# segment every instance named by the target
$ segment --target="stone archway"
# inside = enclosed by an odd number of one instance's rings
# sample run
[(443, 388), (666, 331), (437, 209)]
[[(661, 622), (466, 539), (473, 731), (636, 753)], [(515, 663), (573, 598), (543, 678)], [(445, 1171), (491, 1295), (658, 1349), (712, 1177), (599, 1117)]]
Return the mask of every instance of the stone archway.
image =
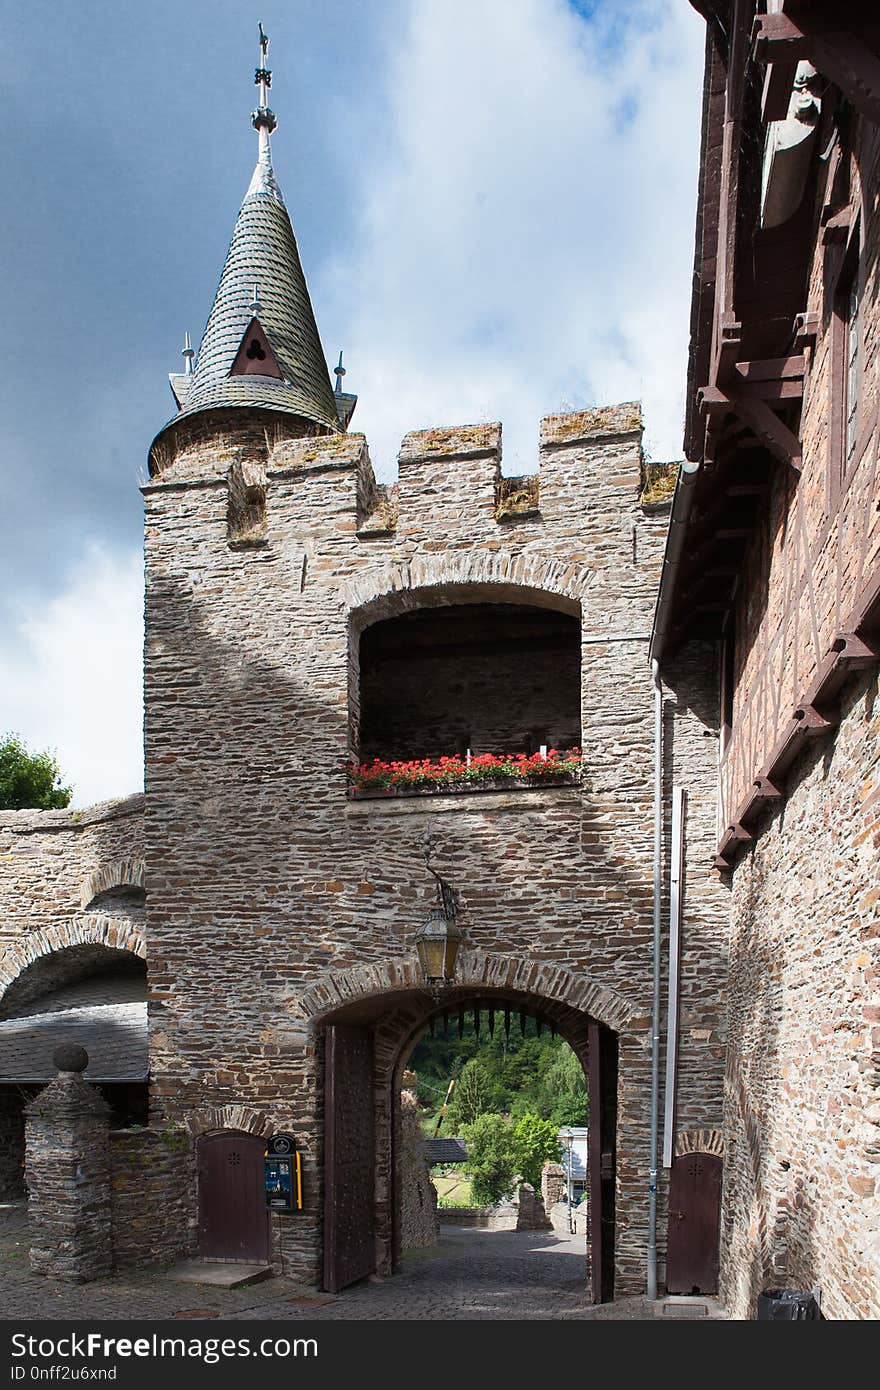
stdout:
[[(603, 1196), (612, 1218), (604, 1251), (597, 1265), (597, 1297), (609, 1297), (617, 1264), (613, 1225), (614, 1198), (617, 1189), (615, 1163), (618, 1099), (618, 1048), (623, 1059), (621, 1079), (648, 1055), (647, 1020), (637, 1017), (626, 998), (596, 981), (533, 958), (513, 959), (467, 950), (461, 955), (455, 985), (439, 1004), (424, 990), (417, 961), (407, 958), (378, 962), (313, 986), (298, 1001), (299, 1010), (311, 1022), (319, 1055), (332, 1030), (332, 1047), (326, 1051), (338, 1059), (325, 1073), (325, 1134), (362, 1135), (364, 1152), (357, 1157), (361, 1169), (372, 1161), (374, 1206), (368, 1238), (362, 1229), (357, 1239), (375, 1241), (375, 1267), (381, 1274), (393, 1273), (399, 1253), (396, 1158), (399, 1141), (399, 1095), (403, 1067), (416, 1041), (427, 1030), (432, 1013), (464, 1005), (525, 1007), (558, 1030), (585, 1066), (591, 1041), (597, 1058), (602, 1050), (613, 1060), (603, 1074), (597, 1065), (590, 1077), (595, 1098), (601, 1084), (608, 1088), (607, 1100), (594, 1106), (597, 1124), (603, 1123), (605, 1139), (596, 1139), (597, 1169), (603, 1153), (609, 1164), (596, 1200)], [(325, 1210), (335, 1202), (333, 1171), (325, 1172)], [(349, 1068), (344, 1051), (350, 1046), (370, 1055)], [(622, 1262), (623, 1291), (633, 1291), (628, 1262)], [(356, 1074), (356, 1099), (346, 1093), (347, 1078)], [(363, 1110), (370, 1074), (373, 1086), (368, 1116)], [(628, 1145), (634, 1117), (630, 1106), (626, 1111)], [(354, 1105), (358, 1120), (349, 1120), (348, 1105)]]
[[(456, 987), (490, 990), (506, 990), (517, 993), (539, 996), (547, 1003), (558, 1003), (590, 1016), (619, 1033), (647, 1034), (650, 1020), (640, 1017), (624, 995), (584, 973), (576, 973), (534, 956), (514, 957), (464, 948), (460, 952), (456, 966)], [(415, 954), (374, 961), (346, 972), (324, 975), (314, 986), (300, 994), (291, 1011), (314, 1025), (327, 1021), (330, 1014), (362, 1001), (409, 992), (424, 993), (421, 967)]]
[(0, 1015), (5, 1014), (10, 999), (14, 997), (22, 977), (34, 967), (46, 966), (54, 959), (59, 959), (64, 952), (72, 950), (84, 952), (90, 950), (127, 953), (146, 960), (146, 946), (143, 932), (131, 922), (99, 914), (85, 914), (77, 918), (60, 923), (46, 931), (29, 933), (11, 944), (0, 961)]

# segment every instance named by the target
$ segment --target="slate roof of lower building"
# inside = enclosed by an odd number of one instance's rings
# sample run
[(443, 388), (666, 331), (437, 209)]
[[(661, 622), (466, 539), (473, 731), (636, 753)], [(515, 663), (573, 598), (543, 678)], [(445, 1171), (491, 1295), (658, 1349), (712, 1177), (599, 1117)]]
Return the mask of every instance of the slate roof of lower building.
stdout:
[(424, 1140), (426, 1156), (430, 1164), (449, 1164), (462, 1163), (467, 1160), (467, 1149), (465, 1140), (455, 1137), (447, 1138), (433, 1138)]
[(90, 1061), (84, 1074), (86, 1080), (105, 1082), (133, 1082), (146, 1080), (148, 1071), (147, 1005), (145, 1001), (82, 1005), (0, 1021), (0, 1083), (49, 1081), (58, 1073), (52, 1062), (52, 1053), (61, 1044), (76, 1044), (86, 1048)]

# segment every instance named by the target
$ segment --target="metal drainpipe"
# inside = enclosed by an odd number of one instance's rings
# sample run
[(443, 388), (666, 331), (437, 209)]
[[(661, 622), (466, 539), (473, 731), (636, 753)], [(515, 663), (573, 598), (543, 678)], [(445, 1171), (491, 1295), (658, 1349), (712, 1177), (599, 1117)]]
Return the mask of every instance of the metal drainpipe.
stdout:
[(660, 974), (662, 851), (662, 687), (660, 679), (659, 662), (666, 641), (679, 565), (701, 462), (685, 459), (681, 465), (674, 495), (653, 625), (650, 650), (654, 704), (654, 815), (652, 1069), (649, 1174), (649, 1228), (647, 1262), (647, 1297), (657, 1299), (657, 1252), (656, 1235), (657, 1213), (659, 1072), (660, 1038)]
[(661, 935), (662, 813), (662, 687), (659, 671), (659, 663), (656, 659), (652, 661), (652, 680), (654, 695), (654, 845), (653, 868), (653, 987), (652, 1010), (652, 1060), (650, 1117), (649, 1196), (649, 1224), (647, 1262), (647, 1298), (653, 1300), (657, 1299), (657, 1172), (659, 1083), (661, 970), (660, 965)]

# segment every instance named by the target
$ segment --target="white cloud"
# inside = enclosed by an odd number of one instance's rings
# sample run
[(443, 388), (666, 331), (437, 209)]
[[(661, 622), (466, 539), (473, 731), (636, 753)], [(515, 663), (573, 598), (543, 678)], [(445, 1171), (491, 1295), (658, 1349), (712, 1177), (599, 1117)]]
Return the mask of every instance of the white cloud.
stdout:
[(589, 22), (560, 0), (410, 0), (407, 21), (395, 25), (382, 75), (391, 137), (389, 144), (358, 148), (351, 202), (361, 207), (353, 248), (325, 271), (323, 289), (331, 307), (321, 320), (347, 346), (348, 387), (361, 395), (355, 426), (367, 432), (378, 468), (387, 476), (403, 431), (421, 426), (498, 418), (504, 423), (506, 472), (535, 467), (539, 415), (555, 410), (641, 397), (645, 403), (648, 446), (657, 458), (680, 454), (693, 244), (704, 23), (687, 5), (655, 0), (600, 6)]
[[(348, 246), (314, 278), (325, 344), (346, 346), (347, 386), (361, 394), (355, 427), (366, 431), (379, 472), (389, 476), (404, 431), (435, 424), (502, 419), (508, 473), (535, 467), (539, 417), (554, 410), (641, 397), (645, 406), (648, 446), (654, 457), (675, 457), (680, 450), (697, 172), (704, 23), (683, 0), (608, 0), (586, 21), (564, 0), (403, 0), (375, 13), (388, 30), (386, 49), (366, 84), (351, 85), (346, 116), (339, 116), (351, 158), (351, 181), (342, 193), (353, 227)], [(21, 622), (0, 634), (0, 731), (13, 728), (34, 748), (54, 747), (80, 806), (142, 786), (142, 581), (140, 557), (91, 548), (79, 558), (49, 601), (21, 600)]]
[(0, 732), (15, 731), (33, 750), (55, 749), (65, 782), (74, 786), (73, 806), (84, 806), (143, 788), (142, 717), (143, 576), (140, 554), (117, 558), (93, 545), (86, 549), (58, 592), (47, 600), (23, 601), (21, 620), (0, 636), (0, 666), (3, 676), (0, 698)]

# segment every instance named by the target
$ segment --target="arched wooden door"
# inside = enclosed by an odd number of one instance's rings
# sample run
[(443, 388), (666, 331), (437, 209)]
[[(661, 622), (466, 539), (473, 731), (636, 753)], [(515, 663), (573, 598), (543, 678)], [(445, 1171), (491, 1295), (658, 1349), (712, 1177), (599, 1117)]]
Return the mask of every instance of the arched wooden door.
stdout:
[(722, 1158), (712, 1153), (694, 1152), (676, 1157), (673, 1162), (670, 1181), (666, 1284), (668, 1293), (688, 1294), (709, 1294), (717, 1291), (722, 1165)]
[(265, 1205), (264, 1180), (264, 1141), (252, 1135), (232, 1131), (202, 1137), (198, 1144), (199, 1252), (202, 1258), (265, 1264), (269, 1257), (269, 1215)]

